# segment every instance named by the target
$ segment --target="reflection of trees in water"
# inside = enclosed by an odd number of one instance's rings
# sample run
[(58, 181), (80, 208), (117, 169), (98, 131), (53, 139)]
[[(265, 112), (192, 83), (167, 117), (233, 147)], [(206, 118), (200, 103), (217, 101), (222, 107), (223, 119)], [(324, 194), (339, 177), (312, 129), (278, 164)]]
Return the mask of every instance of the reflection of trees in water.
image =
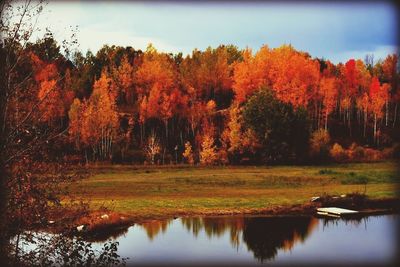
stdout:
[(231, 244), (238, 249), (240, 242), (240, 237), (243, 229), (244, 221), (243, 217), (236, 217), (238, 218), (230, 217), (223, 217), (219, 218), (203, 218), (204, 228), (206, 233), (209, 238), (214, 236), (219, 237), (223, 235), (227, 231), (229, 231)]
[(336, 218), (324, 217), (322, 221), (323, 227), (323, 228), (328, 227), (331, 225), (333, 225), (338, 226), (340, 222), (341, 224), (343, 223), (346, 225), (353, 225), (357, 227), (363, 224), (366, 228), (366, 226), (369, 220), (369, 217), (357, 216), (353, 216), (351, 217)]
[(165, 233), (166, 230), (168, 226), (171, 222), (173, 220), (161, 220), (163, 221), (153, 220), (155, 221), (151, 221), (140, 224), (140, 226), (144, 228), (146, 232), (149, 239), (152, 240), (157, 236), (160, 232)]
[(195, 237), (197, 237), (200, 230), (203, 229), (204, 226), (203, 219), (198, 217), (193, 217), (195, 218), (181, 218), (181, 222), (184, 227), (190, 232), (192, 232)]
[(181, 218), (182, 225), (190, 232), (196, 237), (197, 237), (200, 231), (204, 230), (206, 234), (209, 238), (216, 237), (221, 237), (228, 230), (230, 234), (231, 243), (234, 247), (238, 247), (240, 243), (240, 239), (243, 227), (244, 221), (244, 217), (206, 217), (204, 218)]
[(97, 266), (116, 266), (125, 265), (126, 259), (120, 257), (117, 253), (119, 243), (110, 241), (104, 243), (101, 249), (94, 249), (91, 242), (85, 241), (80, 237), (71, 238), (61, 234), (32, 233), (26, 232), (21, 234), (19, 239), (15, 238), (11, 243), (12, 250), (10, 254), (11, 264), (14, 266)]
[(247, 244), (248, 249), (252, 251), (255, 257), (261, 261), (274, 258), (278, 249), (289, 250), (298, 242), (303, 242), (306, 238), (318, 224), (318, 219), (306, 217), (271, 217), (267, 218), (257, 217), (218, 217), (214, 218), (182, 218), (181, 221), (183, 226), (197, 238), (199, 232), (203, 229), (208, 237), (219, 237), (229, 230), (231, 243), (234, 247), (238, 248), (241, 241)]
[(314, 218), (306, 217), (289, 218), (285, 217), (273, 217), (269, 218), (250, 218), (245, 220), (245, 226), (243, 230), (243, 240), (247, 245), (248, 249), (251, 250), (256, 258), (261, 261), (272, 259), (276, 256), (278, 249), (291, 250), (297, 241), (303, 242), (306, 238), (318, 224), (318, 220)]

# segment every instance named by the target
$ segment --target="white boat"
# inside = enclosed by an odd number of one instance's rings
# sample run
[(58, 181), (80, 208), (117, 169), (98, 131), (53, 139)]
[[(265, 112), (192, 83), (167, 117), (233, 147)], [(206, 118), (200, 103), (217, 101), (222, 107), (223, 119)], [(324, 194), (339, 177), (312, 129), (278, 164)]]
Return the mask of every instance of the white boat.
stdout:
[(340, 208), (334, 207), (325, 207), (323, 208), (317, 208), (317, 213), (318, 215), (334, 217), (338, 218), (342, 216), (351, 215), (353, 215), (359, 213), (358, 211)]

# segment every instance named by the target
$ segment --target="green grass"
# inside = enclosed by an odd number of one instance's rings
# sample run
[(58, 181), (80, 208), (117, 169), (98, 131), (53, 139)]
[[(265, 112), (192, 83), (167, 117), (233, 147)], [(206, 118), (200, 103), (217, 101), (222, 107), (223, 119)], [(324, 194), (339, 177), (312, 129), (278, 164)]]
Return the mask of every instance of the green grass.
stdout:
[(118, 166), (114, 165), (97, 167), (92, 168), (93, 175), (72, 185), (72, 195), (88, 201), (93, 209), (103, 206), (136, 217), (155, 218), (169, 216), (178, 216), (184, 214), (207, 214), (241, 212), (248, 212), (277, 206), (306, 203), (313, 196), (325, 194), (343, 194), (355, 192), (366, 192), (369, 197), (376, 198), (392, 197), (397, 196), (400, 181), (394, 162), (343, 164), (324, 166), (276, 166), (268, 167), (264, 166), (254, 167), (158, 167)]

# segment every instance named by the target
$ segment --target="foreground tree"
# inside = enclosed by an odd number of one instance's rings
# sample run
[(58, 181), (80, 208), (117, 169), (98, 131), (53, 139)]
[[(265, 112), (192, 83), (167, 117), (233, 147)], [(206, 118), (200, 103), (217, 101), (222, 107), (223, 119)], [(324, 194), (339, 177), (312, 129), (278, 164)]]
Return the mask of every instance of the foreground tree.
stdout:
[[(43, 121), (48, 122), (59, 116), (58, 112), (52, 113), (59, 103), (60, 109), (64, 109), (64, 103), (57, 100), (61, 99), (54, 92), (65, 76), (59, 76), (52, 63), (43, 66), (35, 69), (37, 63), (28, 49), (28, 41), (36, 30), (34, 26), (35, 20), (43, 10), (43, 1), (2, 1), (0, 5), (0, 29), (1, 33), (0, 46), (0, 182), (0, 262), (2, 266), (30, 266), (41, 265), (40, 259), (45, 260), (49, 255), (45, 253), (33, 254), (21, 249), (22, 237), (30, 235), (25, 230), (46, 224), (53, 209), (61, 208), (60, 195), (65, 193), (60, 185), (79, 176), (68, 168), (54, 150), (66, 130), (61, 126), (43, 127)], [(42, 244), (44, 249), (50, 249), (49, 244), (36, 243), (37, 247)], [(23, 241), (25, 246), (33, 240), (29, 238)], [(47, 51), (42, 51), (44, 55), (52, 55)], [(69, 255), (65, 253), (64, 258)]]
[[(49, 73), (46, 73), (44, 77), (37, 78), (38, 74), (36, 77), (39, 88), (38, 99), (40, 103), (39, 108), (41, 115), (40, 120), (48, 123), (50, 127), (56, 120), (61, 118), (65, 115), (65, 111), (64, 107), (60, 88), (58, 84), (58, 80), (57, 76), (53, 77), (49, 76), (48, 77)], [(56, 68), (53, 64), (50, 64), (52, 68)], [(51, 71), (57, 73), (57, 69)]]
[[(38, 126), (38, 120), (41, 116), (39, 106), (46, 101), (46, 97), (33, 98), (33, 79), (30, 58), (24, 49), (27, 45), (29, 39), (35, 30), (33, 18), (42, 12), (42, 0), (34, 4), (29, 1), (15, 3), (11, 1), (2, 1), (0, 5), (0, 89), (0, 186), (0, 262), (6, 266), (10, 264), (10, 238), (28, 224), (37, 222), (38, 214), (44, 215), (44, 209), (48, 207), (50, 194), (45, 193), (50, 188), (43, 185), (42, 177), (37, 177), (39, 164), (36, 159), (46, 160), (46, 153), (41, 153), (49, 150), (49, 145), (59, 134), (59, 128), (53, 128), (43, 132)], [(46, 87), (47, 95), (52, 93), (51, 87), (48, 83)], [(32, 216), (30, 223), (26, 216)], [(34, 101), (27, 104), (27, 99)], [(46, 172), (47, 167), (41, 169)], [(21, 106), (22, 102), (27, 105)], [(52, 178), (57, 179), (58, 175)], [(30, 202), (25, 202), (28, 198)]]

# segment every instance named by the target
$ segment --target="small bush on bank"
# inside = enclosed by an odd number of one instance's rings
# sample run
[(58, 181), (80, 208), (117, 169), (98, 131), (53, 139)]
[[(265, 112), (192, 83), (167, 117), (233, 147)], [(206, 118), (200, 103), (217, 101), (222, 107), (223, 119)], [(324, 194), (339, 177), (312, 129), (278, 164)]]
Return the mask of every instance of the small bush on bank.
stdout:
[(319, 129), (312, 134), (310, 141), (310, 151), (311, 157), (316, 159), (321, 160), (329, 158), (329, 149), (330, 137), (329, 132), (323, 129)]
[(396, 158), (397, 149), (396, 145), (392, 147), (386, 148), (382, 150), (375, 149), (367, 147), (363, 147), (356, 144), (357, 143), (352, 143), (348, 149), (343, 148), (339, 143), (335, 143), (329, 151), (329, 154), (332, 159), (337, 162), (372, 162), (384, 160), (389, 159)]
[(366, 148), (364, 149), (365, 153), (363, 160), (364, 161), (377, 161), (383, 159), (383, 158), (380, 151), (375, 149), (370, 148)]
[(353, 142), (354, 146), (352, 145), (350, 149), (349, 158), (355, 160), (362, 160), (365, 156), (365, 151), (363, 147), (362, 146), (358, 146), (354, 143)]
[(330, 155), (335, 161), (340, 162), (345, 161), (347, 158), (347, 154), (346, 152), (340, 144), (337, 143), (336, 142), (330, 150), (329, 153)]

